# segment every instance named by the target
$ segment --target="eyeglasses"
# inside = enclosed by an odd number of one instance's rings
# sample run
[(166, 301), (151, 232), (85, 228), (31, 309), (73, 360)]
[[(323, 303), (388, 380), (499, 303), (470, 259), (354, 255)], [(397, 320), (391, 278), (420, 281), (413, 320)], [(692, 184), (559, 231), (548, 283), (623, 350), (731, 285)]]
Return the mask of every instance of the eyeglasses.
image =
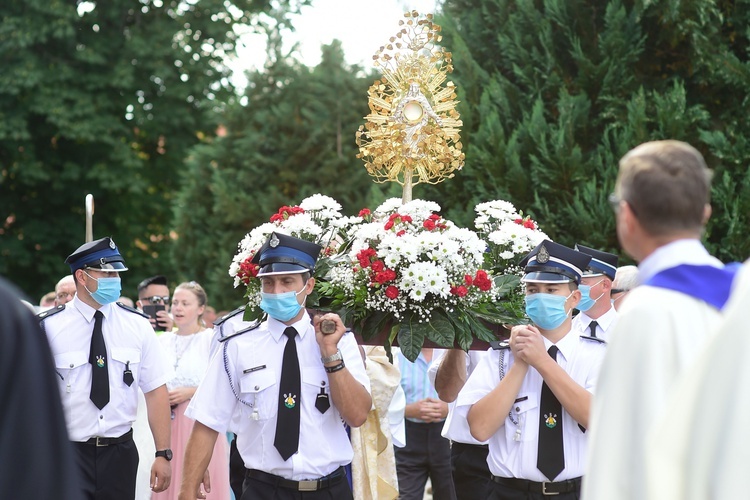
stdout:
[(142, 302), (147, 302), (151, 304), (157, 304), (159, 303), (164, 304), (168, 304), (170, 299), (170, 296), (149, 296), (151, 297), (146, 297), (138, 299)]

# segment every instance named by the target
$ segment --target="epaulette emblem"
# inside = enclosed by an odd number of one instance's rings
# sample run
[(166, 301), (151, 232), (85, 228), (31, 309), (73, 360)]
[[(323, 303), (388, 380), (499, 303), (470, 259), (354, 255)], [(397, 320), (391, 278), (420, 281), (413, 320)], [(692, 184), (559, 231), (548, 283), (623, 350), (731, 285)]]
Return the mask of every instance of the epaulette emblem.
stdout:
[(217, 320), (213, 322), (214, 327), (215, 326), (219, 326), (229, 319), (244, 311), (246, 306), (242, 306), (226, 314)]
[(230, 335), (218, 339), (218, 342), (222, 343), (256, 329), (261, 325), (262, 321), (258, 319), (251, 323), (248, 327), (242, 329), (235, 332)]
[(585, 336), (581, 335), (580, 338), (585, 340), (592, 341), (598, 343), (604, 344), (608, 343), (606, 341), (602, 339), (597, 337)]
[(501, 341), (490, 341), (489, 343), (492, 349), (494, 350), (509, 349), (510, 345), (508, 340), (505, 340)]
[(151, 318), (146, 314), (136, 309), (126, 305), (121, 302), (116, 302), (117, 306), (129, 312), (137, 314), (147, 319)]
[(44, 311), (39, 313), (36, 315), (38, 319), (40, 322), (48, 318), (53, 315), (58, 313), (65, 309), (65, 305), (59, 305), (59, 306)]

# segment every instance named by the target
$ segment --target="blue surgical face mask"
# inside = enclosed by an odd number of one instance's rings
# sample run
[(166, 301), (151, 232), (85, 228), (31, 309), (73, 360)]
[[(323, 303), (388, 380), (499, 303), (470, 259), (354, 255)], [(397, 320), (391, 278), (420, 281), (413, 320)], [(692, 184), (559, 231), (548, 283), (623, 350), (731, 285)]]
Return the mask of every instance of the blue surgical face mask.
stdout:
[(276, 294), (261, 292), (261, 297), (260, 308), (273, 318), (283, 322), (289, 321), (297, 315), (302, 307), (297, 300), (297, 296), (306, 289), (304, 288), (298, 292), (293, 291), (284, 293)]
[(567, 296), (563, 296), (546, 293), (537, 293), (525, 296), (526, 309), (526, 313), (533, 323), (544, 330), (552, 330), (562, 325), (568, 315), (565, 309), (565, 302), (571, 296), (573, 292)]
[(579, 303), (576, 307), (579, 311), (586, 311), (592, 308), (595, 304), (603, 295), (603, 292), (597, 299), (592, 299), (590, 296), (590, 291), (592, 287), (596, 286), (601, 283), (603, 279), (592, 285), (585, 285), (583, 284), (579, 285), (579, 289), (581, 292), (581, 299)]
[(119, 277), (99, 278), (100, 279), (95, 278), (84, 271), (86, 275), (97, 282), (97, 290), (92, 293), (84, 286), (94, 300), (100, 304), (104, 305), (115, 302), (120, 297), (121, 291), (121, 280)]

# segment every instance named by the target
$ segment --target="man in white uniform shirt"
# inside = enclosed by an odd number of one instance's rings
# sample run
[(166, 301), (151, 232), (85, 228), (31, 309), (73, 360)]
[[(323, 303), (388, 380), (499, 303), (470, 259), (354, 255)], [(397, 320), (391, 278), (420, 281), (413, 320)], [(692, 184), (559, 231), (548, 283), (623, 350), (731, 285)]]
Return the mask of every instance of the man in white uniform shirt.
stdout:
[(157, 452), (151, 470), (150, 484), (153, 491), (160, 492), (168, 487), (171, 479), (170, 414), (166, 382), (170, 372), (165, 357), (147, 317), (136, 310), (115, 302), (120, 297), (121, 287), (119, 273), (128, 270), (114, 242), (107, 237), (83, 245), (66, 259), (76, 282), (76, 295), (72, 301), (38, 315), (54, 356), (69, 436), (75, 447), (83, 484), (83, 494), (86, 499), (114, 499), (131, 500), (135, 495), (136, 474), (139, 457), (133, 438), (132, 425), (136, 418), (139, 387), (145, 395), (149, 423)]
[(467, 380), (482, 359), (487, 355), (487, 351), (473, 351), (465, 352), (459, 349), (441, 350), (436, 349), (432, 362), (428, 370), (428, 376), (440, 399), (448, 403), (448, 414), (443, 426), (442, 436), (451, 441), (451, 465), (456, 498), (460, 500), (486, 500), (489, 490), (490, 472), (487, 464), (488, 446), (486, 441), (480, 442), (472, 436), (466, 419), (455, 414), (456, 398)]
[(617, 268), (618, 260), (617, 255), (576, 244), (575, 249), (592, 257), (587, 269), (583, 272), (580, 289), (582, 296), (577, 308), (580, 312), (573, 320), (573, 327), (583, 335), (594, 337), (609, 341), (617, 319), (617, 313), (611, 301), (611, 292)]
[[(336, 314), (328, 314), (311, 319), (302, 305), (315, 286), (312, 272), (321, 248), (314, 243), (273, 232), (253, 260), (260, 266), (258, 276), (261, 281), (261, 307), (270, 317), (256, 328), (228, 337), (212, 360), (206, 375), (185, 413), (196, 421), (187, 446), (180, 495), (181, 500), (205, 498), (201, 483), (207, 491), (211, 487), (204, 476), (218, 434), (231, 430), (237, 434), (237, 447), (247, 469), (242, 500), (263, 499), (352, 499), (352, 494), (344, 473), (344, 466), (352, 462), (353, 452), (344, 424), (359, 428), (365, 421), (372, 406), (368, 379), (359, 349), (352, 333), (347, 331)], [(320, 328), (323, 319), (335, 322), (335, 333), (323, 334)]]
[(587, 435), (590, 405), (606, 343), (599, 339), (581, 335), (572, 328), (571, 312), (581, 298), (578, 288), (582, 272), (589, 264), (590, 256), (545, 239), (526, 257), (524, 274), (526, 311), (533, 324), (513, 326), (509, 342), (493, 343), (492, 348), (471, 375), (458, 396), (455, 415), (467, 419), (473, 437), (478, 440), (489, 440), (488, 466), (492, 475), (489, 498), (496, 500), (542, 500), (553, 494), (559, 500), (578, 500), (580, 493), (581, 479), (586, 461)]
[(665, 403), (690, 364), (700, 356), (721, 317), (721, 311), (728, 296), (734, 274), (708, 253), (699, 240), (711, 212), (709, 201), (711, 174), (699, 152), (688, 144), (676, 141), (658, 141), (642, 144), (621, 158), (619, 174), (611, 200), (616, 213), (618, 237), (624, 251), (639, 263), (639, 286), (632, 290), (619, 311), (619, 319), (608, 348), (593, 406), (589, 462), (582, 497), (588, 500), (647, 499), (645, 450), (649, 433), (654, 423), (664, 416)]

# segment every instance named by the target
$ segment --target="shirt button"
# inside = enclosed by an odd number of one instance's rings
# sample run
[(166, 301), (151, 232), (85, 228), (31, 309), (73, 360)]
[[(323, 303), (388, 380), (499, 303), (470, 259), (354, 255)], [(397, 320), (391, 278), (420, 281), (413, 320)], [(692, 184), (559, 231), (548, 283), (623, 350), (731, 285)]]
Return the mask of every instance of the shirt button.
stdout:
[(70, 366), (71, 369), (74, 368), (74, 364), (71, 363)]
[(101, 416), (98, 418), (103, 419), (103, 415), (99, 415)]
[(256, 391), (259, 390), (259, 386), (257, 384), (254, 388)]
[(520, 407), (516, 407), (515, 410), (516, 412), (520, 412)]

